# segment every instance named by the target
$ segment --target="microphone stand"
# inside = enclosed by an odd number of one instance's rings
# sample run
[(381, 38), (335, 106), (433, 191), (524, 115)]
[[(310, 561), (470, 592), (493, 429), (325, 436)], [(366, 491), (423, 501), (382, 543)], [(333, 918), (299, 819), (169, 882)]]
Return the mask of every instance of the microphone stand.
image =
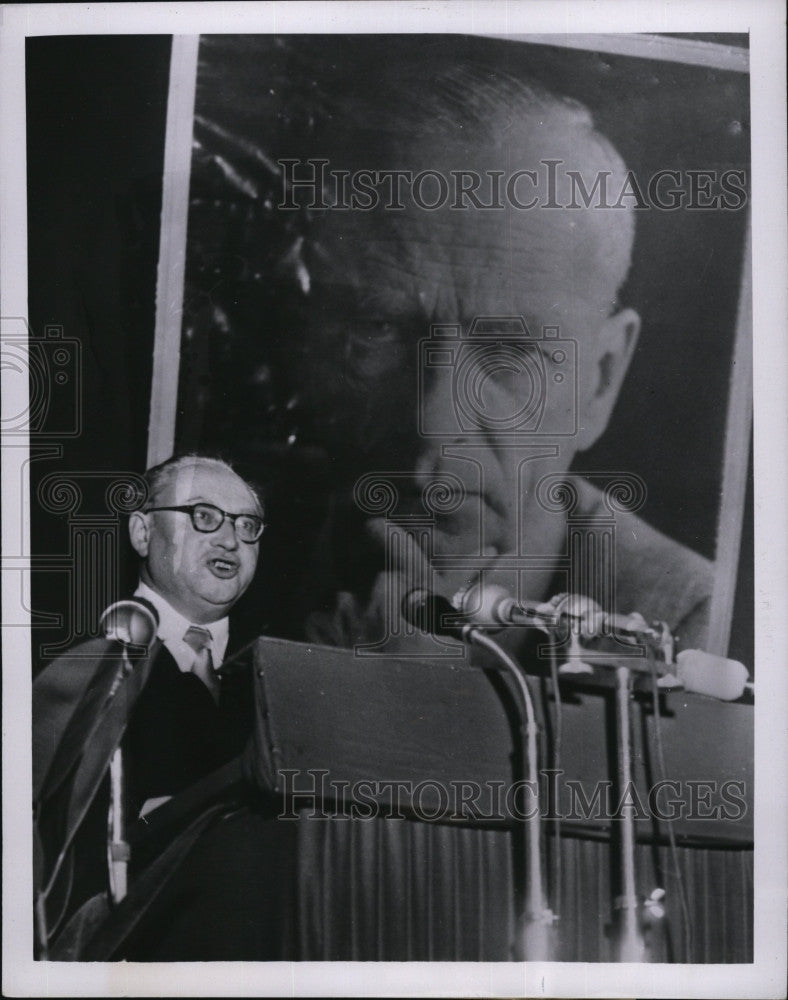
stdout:
[[(126, 897), (128, 886), (128, 868), (130, 857), (130, 848), (126, 838), (126, 772), (122, 742), (114, 750), (110, 763), (110, 807), (108, 821), (108, 841), (107, 845), (110, 892), (113, 902), (117, 905)], [(103, 613), (99, 624), (109, 638), (118, 641), (121, 646), (121, 667), (110, 694), (111, 699), (121, 683), (132, 673), (133, 665), (129, 656), (129, 649), (132, 645), (143, 648), (147, 654), (158, 627), (158, 613), (147, 601), (136, 600), (115, 603)]]
[[(108, 839), (107, 850), (110, 893), (114, 903), (118, 904), (126, 897), (128, 885), (128, 868), (130, 857), (130, 848), (126, 838), (125, 800), (126, 796), (126, 772), (122, 744), (115, 749), (111, 759), (109, 771), (110, 781), (110, 807), (108, 821)], [(123, 643), (121, 652), (122, 670), (124, 678), (131, 672), (132, 666), (128, 656), (127, 645)]]
[[(587, 661), (612, 672), (614, 677), (617, 781), (622, 799), (632, 785), (631, 719), (630, 708), (635, 675), (649, 675), (654, 683), (654, 698), (663, 684), (727, 701), (737, 700), (746, 690), (752, 696), (753, 687), (744, 664), (691, 649), (675, 654), (676, 639), (665, 622), (648, 623), (638, 614), (626, 616), (604, 612), (595, 604), (575, 595), (563, 594), (546, 603), (515, 601), (504, 588), (494, 585), (484, 587), (476, 584), (459, 592), (453, 600), (454, 608), (477, 620), (474, 628), (514, 625), (536, 627), (550, 636), (552, 656), (557, 648), (556, 630), (563, 621), (570, 627), (569, 660)], [(636, 884), (635, 847), (635, 806), (621, 804), (619, 861), (619, 893), (614, 901), (614, 950), (617, 962), (641, 962), (649, 960)], [(629, 655), (619, 646), (596, 650), (583, 650), (578, 642), (581, 634), (587, 639), (614, 639), (630, 647)], [(474, 631), (471, 640), (490, 648), (502, 662), (503, 651), (488, 639), (482, 643)], [(513, 664), (506, 668), (517, 678), (520, 673)], [(538, 912), (538, 907), (531, 901), (529, 912)], [(637, 646), (645, 655), (632, 655)], [(535, 757), (529, 743), (529, 761)]]
[[(622, 804), (620, 812), (619, 874), (620, 878), (619, 893), (613, 901), (614, 917), (614, 953), (616, 962), (644, 962), (648, 958), (642, 925), (636, 878), (634, 805)], [(643, 673), (644, 667), (634, 659), (614, 655), (601, 660), (594, 658), (598, 665), (613, 669), (615, 702), (616, 770), (620, 802), (632, 784), (633, 775), (630, 707), (633, 689), (633, 667)], [(569, 621), (572, 634), (569, 656), (573, 659), (587, 656), (579, 646), (577, 627), (581, 622), (592, 637), (603, 621), (617, 629), (619, 633), (645, 651), (646, 671), (655, 675), (656, 667), (651, 646), (656, 640), (669, 661), (673, 658), (673, 638), (665, 624), (631, 628), (631, 620), (615, 615), (606, 615), (590, 608), (579, 614), (564, 613)], [(568, 598), (562, 602), (566, 607)]]
[(554, 923), (558, 918), (548, 906), (542, 871), (541, 820), (539, 797), (537, 743), (538, 729), (531, 695), (526, 678), (515, 662), (495, 641), (475, 627), (465, 625), (462, 630), (462, 637), (467, 641), (490, 651), (514, 680), (519, 691), (522, 703), (524, 723), (521, 727), (523, 738), (522, 755), (530, 786), (534, 789), (536, 808), (530, 810), (526, 818), (525, 857), (526, 883), (525, 926), (515, 943), (515, 960), (536, 961), (553, 961), (555, 945)]
[[(647, 955), (640, 920), (640, 905), (638, 900), (635, 869), (635, 845), (634, 806), (626, 805), (621, 808), (620, 893), (614, 901), (615, 921), (615, 940), (616, 962), (643, 962)], [(624, 665), (615, 668), (615, 705), (617, 752), (617, 772), (619, 795), (623, 796), (630, 785), (632, 778), (631, 732), (630, 702), (632, 691), (632, 672)]]

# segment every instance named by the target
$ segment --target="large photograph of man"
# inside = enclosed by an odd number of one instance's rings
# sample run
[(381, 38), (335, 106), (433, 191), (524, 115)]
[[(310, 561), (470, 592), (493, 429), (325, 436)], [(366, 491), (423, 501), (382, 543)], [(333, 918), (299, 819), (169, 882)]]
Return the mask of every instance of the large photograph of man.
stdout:
[[(278, 629), (346, 645), (379, 640), (385, 632), (386, 521), (427, 518), (433, 586), (450, 597), (480, 575), (536, 601), (573, 588), (556, 570), (567, 549), (567, 511), (586, 524), (597, 515), (618, 517), (611, 584), (599, 565), (582, 587), (617, 591), (595, 596), (609, 606), (663, 618), (692, 644), (706, 645), (720, 527), (725, 410), (712, 403), (726, 393), (722, 356), (732, 357), (746, 215), (744, 128), (708, 78), (694, 114), (708, 121), (708, 156), (720, 170), (681, 172), (695, 154), (684, 130), (669, 124), (691, 72), (532, 46), (463, 39), (278, 40), (204, 39), (196, 95), (184, 320), (176, 441), (190, 448), (211, 448), (231, 436), (239, 456), (296, 482), (282, 491), (311, 494), (296, 541), (287, 536), (291, 565), (303, 554), (295, 621), (292, 598), (280, 591), (270, 604)], [(699, 306), (697, 283), (721, 281), (732, 309), (726, 321)], [(383, 516), (358, 501), (374, 473), (397, 493)], [(423, 505), (422, 491), (443, 474), (455, 500), (434, 511)], [(607, 508), (600, 494), (620, 476), (630, 510)], [(567, 507), (544, 495), (567, 471), (576, 495)], [(708, 248), (723, 235), (730, 240), (726, 263)], [(685, 489), (679, 455), (693, 464), (693, 488)], [(744, 466), (748, 417), (736, 414)], [(744, 98), (744, 77), (729, 75), (725, 81)], [(249, 366), (239, 396), (236, 365)], [(688, 371), (709, 350), (703, 375)], [(262, 86), (258, 58), (268, 66)]]

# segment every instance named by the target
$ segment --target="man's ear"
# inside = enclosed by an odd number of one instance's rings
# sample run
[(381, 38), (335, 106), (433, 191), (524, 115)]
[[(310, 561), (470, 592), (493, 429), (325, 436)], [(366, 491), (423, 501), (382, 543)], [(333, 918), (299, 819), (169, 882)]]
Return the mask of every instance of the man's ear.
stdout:
[(637, 343), (641, 325), (640, 316), (632, 309), (626, 308), (607, 318), (599, 330), (592, 346), (592, 355), (588, 362), (593, 366), (587, 381), (582, 379), (586, 386), (585, 397), (581, 403), (581, 422), (579, 450), (583, 451), (591, 447), (606, 429)]
[(129, 525), (129, 535), (132, 546), (139, 556), (144, 559), (148, 556), (150, 529), (147, 515), (139, 510), (130, 514)]

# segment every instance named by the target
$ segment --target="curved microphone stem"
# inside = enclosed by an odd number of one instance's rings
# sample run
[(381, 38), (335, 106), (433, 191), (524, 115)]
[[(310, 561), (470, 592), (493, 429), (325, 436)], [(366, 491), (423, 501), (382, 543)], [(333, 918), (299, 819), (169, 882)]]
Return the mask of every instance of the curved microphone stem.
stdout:
[(527, 817), (526, 856), (526, 923), (522, 959), (537, 961), (551, 961), (553, 951), (553, 924), (556, 918), (548, 907), (542, 874), (541, 821), (539, 798), (537, 740), (538, 732), (533, 702), (527, 680), (513, 659), (491, 638), (474, 627), (465, 627), (462, 634), (468, 641), (489, 650), (505, 668), (518, 686), (525, 714), (523, 754), (530, 786), (534, 789), (536, 808), (530, 810)]

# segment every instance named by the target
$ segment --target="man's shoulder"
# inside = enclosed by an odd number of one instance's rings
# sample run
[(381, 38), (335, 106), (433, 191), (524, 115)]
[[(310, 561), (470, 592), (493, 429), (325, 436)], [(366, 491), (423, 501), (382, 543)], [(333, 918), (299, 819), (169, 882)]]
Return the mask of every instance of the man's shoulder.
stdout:
[[(708, 624), (708, 614), (713, 585), (713, 562), (661, 532), (633, 513), (623, 512), (615, 516), (615, 559), (614, 576), (616, 588), (615, 603), (618, 610), (624, 613), (638, 611), (649, 620), (664, 620), (686, 641), (703, 645)], [(589, 512), (604, 508), (601, 493), (589, 487)]]

